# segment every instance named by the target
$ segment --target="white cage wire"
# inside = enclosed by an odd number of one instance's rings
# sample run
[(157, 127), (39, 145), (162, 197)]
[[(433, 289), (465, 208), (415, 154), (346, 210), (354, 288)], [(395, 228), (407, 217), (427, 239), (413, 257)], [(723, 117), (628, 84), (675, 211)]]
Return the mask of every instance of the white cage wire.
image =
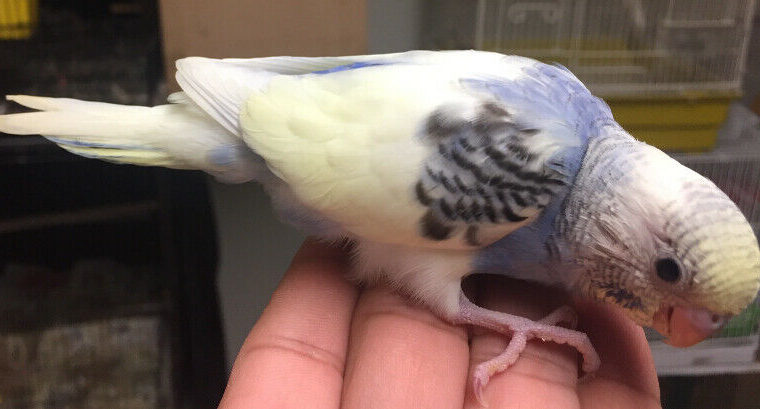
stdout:
[(624, 96), (630, 94), (665, 94), (697, 92), (701, 94), (739, 94), (750, 27), (755, 5), (755, 0), (536, 0), (479, 0), (477, 4), (475, 35), (475, 48), (522, 55), (566, 65), (600, 96)]
[(743, 152), (726, 152), (720, 151), (699, 155), (682, 155), (677, 157), (682, 163), (710, 179), (732, 199), (743, 212), (754, 229), (756, 233), (760, 233), (760, 146), (755, 146)]

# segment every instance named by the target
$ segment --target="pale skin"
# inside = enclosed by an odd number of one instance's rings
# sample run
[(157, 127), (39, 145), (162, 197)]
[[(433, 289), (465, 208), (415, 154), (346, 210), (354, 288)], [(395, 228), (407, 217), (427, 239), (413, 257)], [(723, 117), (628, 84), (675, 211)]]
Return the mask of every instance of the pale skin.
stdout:
[[(249, 334), (234, 364), (227, 387), (219, 407), (223, 409), (275, 408), (346, 409), (418, 408), (455, 409), (481, 407), (472, 395), (469, 372), (475, 365), (502, 352), (507, 344), (503, 336), (451, 325), (421, 306), (413, 306), (401, 296), (382, 286), (360, 289), (344, 278), (349, 266), (346, 251), (308, 240), (301, 248), (261, 317)], [(601, 358), (601, 367), (592, 378), (578, 382), (578, 354), (573, 348), (533, 339), (514, 366), (492, 378), (483, 396), (491, 409), (514, 408), (660, 408), (659, 388), (651, 355), (642, 330), (612, 307), (586, 302), (574, 302), (579, 318), (578, 329), (587, 333)], [(467, 283), (477, 303), (486, 307), (538, 319), (564, 303), (573, 302), (558, 292), (501, 277), (482, 277)]]

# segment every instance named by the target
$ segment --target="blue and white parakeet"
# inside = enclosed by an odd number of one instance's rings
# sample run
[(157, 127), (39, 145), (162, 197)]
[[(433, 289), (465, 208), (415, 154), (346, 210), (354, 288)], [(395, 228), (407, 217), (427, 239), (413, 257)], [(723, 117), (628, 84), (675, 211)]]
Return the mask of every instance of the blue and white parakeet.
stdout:
[(0, 116), (0, 131), (15, 134), (41, 134), (75, 154), (121, 163), (200, 169), (229, 182), (259, 181), (267, 188), (283, 217), (308, 233), (328, 240), (346, 238), (355, 241), (355, 277), (362, 282), (383, 281), (395, 285), (453, 323), (482, 326), (513, 337), (504, 354), (481, 365), (474, 373), (477, 396), (492, 374), (516, 361), (526, 341), (535, 337), (575, 346), (584, 356), (583, 370), (594, 371), (599, 361), (585, 334), (555, 325), (572, 314), (564, 308), (537, 322), (476, 307), (461, 293), (460, 280), (471, 273), (495, 273), (562, 287), (576, 294), (619, 305), (638, 324), (655, 327), (675, 345), (688, 346), (707, 337), (754, 298), (760, 286), (760, 251), (753, 231), (737, 207), (713, 184), (656, 149), (634, 139), (615, 122), (607, 106), (566, 69), (520, 57), (473, 51), (416, 51), (397, 54), (316, 58), (281, 57), (250, 59), (185, 58), (177, 62), (177, 80), (184, 91), (170, 97), (170, 104), (150, 108), (27, 96), (7, 97), (40, 112)]

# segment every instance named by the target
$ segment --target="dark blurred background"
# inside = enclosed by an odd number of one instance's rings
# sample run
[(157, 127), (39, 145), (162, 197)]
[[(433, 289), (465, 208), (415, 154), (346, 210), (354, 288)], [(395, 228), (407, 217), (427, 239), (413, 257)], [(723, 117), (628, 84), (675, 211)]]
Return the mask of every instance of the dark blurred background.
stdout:
[[(173, 61), (184, 56), (247, 57), (274, 55), (342, 55), (400, 51), (418, 48), (478, 48), (530, 56), (567, 65), (612, 106), (617, 119), (634, 135), (660, 147), (713, 180), (737, 202), (755, 228), (760, 227), (760, 20), (754, 0), (714, 2), (705, 0), (540, 0), (326, 0), (318, 2), (251, 0), (0, 0), (0, 94), (26, 94), (67, 97), (127, 104), (156, 105), (174, 90)], [(114, 165), (72, 156), (40, 137), (0, 136), (0, 409), (49, 408), (213, 408), (220, 398), (232, 360), (303, 237), (276, 220), (261, 189), (254, 185), (224, 185), (196, 172)], [(650, 334), (666, 408), (760, 408), (760, 364), (757, 360), (760, 307), (755, 303), (715, 338), (688, 350), (672, 350)], [(0, 113), (19, 112), (19, 106), (0, 100)]]

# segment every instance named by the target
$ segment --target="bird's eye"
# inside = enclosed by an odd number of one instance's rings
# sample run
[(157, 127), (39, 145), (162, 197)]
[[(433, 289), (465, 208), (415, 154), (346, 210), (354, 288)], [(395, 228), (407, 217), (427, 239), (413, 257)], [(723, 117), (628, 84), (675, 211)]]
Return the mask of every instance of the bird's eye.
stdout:
[(655, 263), (656, 272), (658, 277), (664, 281), (670, 283), (674, 283), (678, 281), (681, 277), (682, 273), (680, 265), (677, 261), (669, 257), (658, 259)]

